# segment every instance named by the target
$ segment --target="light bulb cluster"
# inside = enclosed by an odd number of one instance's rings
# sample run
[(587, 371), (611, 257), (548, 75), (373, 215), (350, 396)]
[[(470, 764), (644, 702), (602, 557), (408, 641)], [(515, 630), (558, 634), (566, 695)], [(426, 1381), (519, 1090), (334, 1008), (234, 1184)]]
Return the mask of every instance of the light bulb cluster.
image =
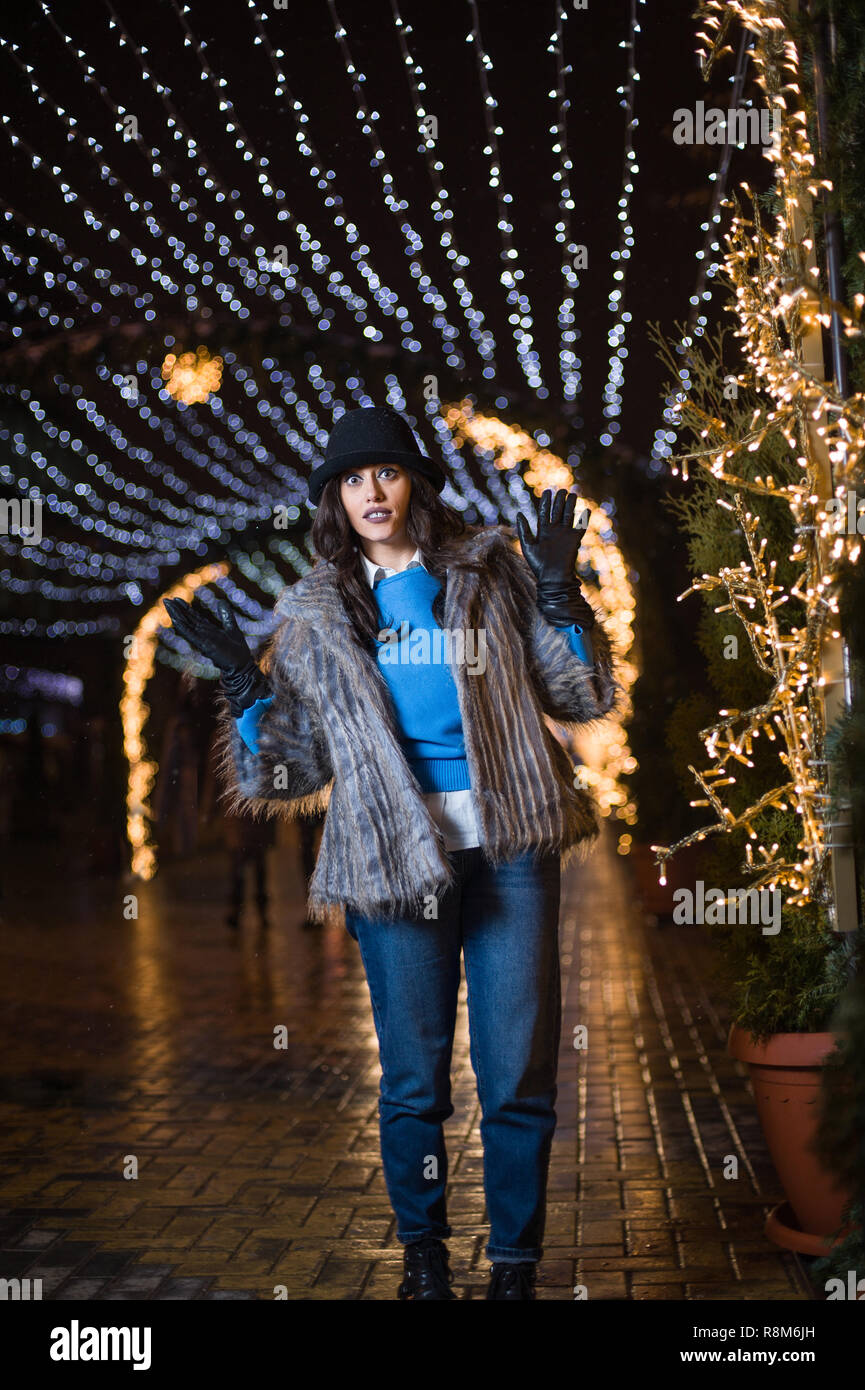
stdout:
[[(711, 764), (703, 773), (691, 768), (704, 796), (690, 804), (711, 807), (717, 819), (670, 846), (653, 846), (661, 870), (678, 848), (713, 834), (746, 831), (745, 868), (754, 875), (753, 888), (787, 888), (786, 905), (831, 904), (830, 851), (825, 809), (830, 796), (826, 768), (823, 651), (826, 637), (839, 638), (837, 585), (842, 561), (860, 562), (862, 537), (846, 528), (846, 515), (837, 508), (847, 488), (865, 482), (865, 393), (841, 396), (833, 384), (815, 375), (805, 359), (805, 338), (816, 326), (829, 327), (833, 308), (847, 333), (861, 334), (865, 297), (857, 294), (853, 308), (831, 303), (820, 293), (816, 268), (809, 263), (814, 237), (813, 199), (820, 192), (803, 109), (797, 107), (802, 88), (798, 47), (771, 0), (706, 0), (706, 44), (719, 43), (730, 10), (755, 34), (754, 65), (768, 105), (780, 114), (778, 134), (767, 152), (774, 164), (780, 212), (766, 226), (758, 203), (744, 183), (741, 195), (752, 198), (749, 218), (736, 198), (724, 265), (743, 354), (762, 400), (747, 426), (732, 431), (721, 419), (709, 418), (687, 396), (682, 403), (682, 419), (703, 441), (700, 447), (676, 457), (685, 479), (691, 462), (729, 486), (733, 501), (719, 496), (718, 504), (733, 513), (746, 541), (748, 561), (696, 579), (686, 592), (723, 590), (729, 601), (715, 612), (732, 611), (746, 634), (756, 661), (772, 685), (755, 708), (719, 710), (719, 720), (700, 732)], [(768, 557), (759, 515), (745, 505), (746, 496), (778, 498), (790, 508), (797, 537), (789, 558), (798, 573), (788, 588), (777, 581), (777, 559)], [(743, 811), (734, 814), (719, 789), (734, 784), (739, 767), (751, 768), (754, 741), (762, 736), (777, 746), (782, 780)], [(767, 472), (748, 479), (736, 471), (736, 458), (781, 438), (800, 475), (783, 483)], [(797, 813), (801, 834), (793, 859), (779, 857), (779, 845), (763, 843), (758, 827), (760, 814), (772, 807)], [(821, 454), (825, 450), (831, 466), (836, 498), (826, 497)], [(793, 600), (804, 608), (804, 622), (784, 621)]]
[(211, 395), (218, 391), (221, 382), (223, 361), (221, 357), (211, 355), (206, 347), (200, 345), (194, 352), (174, 353), (167, 354), (162, 366), (162, 374), (168, 394), (174, 399), (186, 405), (206, 403)]
[[(296, 135), (295, 149), (309, 164), (309, 176), (323, 195), (323, 202), (332, 222), (336, 240), (344, 241), (349, 250), (349, 256), (364, 280), (383, 318), (396, 320), (390, 331), (399, 331), (403, 350), (415, 353), (420, 350), (420, 342), (413, 335), (414, 329), (408, 309), (401, 301), (399, 295), (383, 281), (369, 259), (370, 249), (362, 240), (357, 225), (342, 212), (345, 203), (337, 188), (335, 171), (328, 168), (318, 151), (311, 130), (310, 117), (293, 92), (283, 69), (284, 51), (271, 45), (266, 25), (270, 15), (259, 10), (256, 0), (246, 0), (256, 32), (255, 42), (267, 57), (275, 79), (274, 93), (277, 98), (286, 100), (295, 125)], [(328, 274), (335, 291), (351, 309), (365, 336), (380, 342), (385, 334), (368, 321), (368, 302), (361, 291), (351, 290), (341, 271), (333, 270)], [(306, 227), (301, 227), (302, 239), (312, 246)], [(319, 326), (324, 332), (330, 325), (330, 319), (323, 319)], [(281, 209), (281, 215), (290, 218), (289, 210)], [(313, 248), (317, 254), (321, 249), (316, 242)], [(284, 201), (285, 195), (280, 191), (279, 201)]]
[[(459, 345), (459, 331), (450, 321), (447, 301), (426, 270), (422, 256), (423, 238), (408, 218), (409, 202), (400, 198), (377, 125), (380, 114), (367, 103), (364, 88), (366, 78), (353, 61), (346, 28), (339, 16), (334, 0), (326, 0), (334, 25), (334, 35), (340, 48), (356, 104), (356, 112), (361, 131), (366, 137), (371, 150), (370, 167), (379, 172), (384, 204), (394, 217), (401, 218), (399, 229), (410, 257), (409, 272), (417, 281), (423, 304), (435, 311), (430, 322), (440, 337), (445, 362), (454, 370), (465, 368), (465, 359)], [(418, 340), (416, 351), (422, 346)]]

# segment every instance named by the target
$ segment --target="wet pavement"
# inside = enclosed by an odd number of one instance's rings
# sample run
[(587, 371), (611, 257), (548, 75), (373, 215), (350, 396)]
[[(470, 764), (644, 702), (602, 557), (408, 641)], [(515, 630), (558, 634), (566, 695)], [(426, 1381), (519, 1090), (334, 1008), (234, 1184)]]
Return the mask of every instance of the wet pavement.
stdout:
[[(52, 851), (23, 853), (7, 887), (0, 918), (0, 995), (5, 1041), (0, 1054), (0, 1278), (41, 1279), (44, 1300), (211, 1299), (394, 1300), (403, 1264), (378, 1153), (379, 1059), (358, 947), (341, 927), (304, 928), (302, 888), (292, 826), (271, 857), (272, 926), (263, 933), (251, 911), (235, 934), (223, 924), (227, 863), (213, 851), (165, 867), (151, 884), (81, 878)], [(783, 1196), (763, 1141), (743, 1067), (725, 1053), (729, 1018), (710, 981), (711, 951), (699, 927), (658, 927), (636, 904), (627, 870), (606, 831), (590, 861), (565, 871), (561, 922), (564, 998), (557, 1129), (551, 1164), (547, 1227), (538, 1298), (573, 1300), (577, 1286), (591, 1299), (688, 1300), (806, 1300), (812, 1296), (795, 1257), (770, 1244), (762, 1230), (766, 1213)], [(470, 1061), (463, 979), (452, 1068), (454, 1114), (448, 1122), (450, 1251), (458, 1298), (483, 1298), (488, 1275), (479, 1108)], [(588, 1027), (588, 1048), (574, 1050), (574, 1028)], [(738, 1157), (738, 1178), (723, 1178), (729, 1155)]]

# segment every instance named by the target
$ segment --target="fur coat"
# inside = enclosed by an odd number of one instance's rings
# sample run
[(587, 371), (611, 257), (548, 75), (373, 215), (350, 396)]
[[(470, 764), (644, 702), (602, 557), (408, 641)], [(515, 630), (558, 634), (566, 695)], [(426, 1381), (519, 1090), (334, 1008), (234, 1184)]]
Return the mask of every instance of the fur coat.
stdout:
[[(223, 714), (223, 765), (234, 808), (289, 817), (327, 809), (318, 861), (309, 885), (308, 916), (319, 921), (338, 920), (346, 904), (362, 915), (387, 917), (423, 907), (424, 897), (440, 894), (455, 877), (440, 834), (402, 750), (388, 688), (375, 657), (357, 643), (330, 564), (321, 562), (279, 596), (275, 610), (280, 621), (263, 664), (275, 696), (260, 722), (257, 755), (246, 748), (226, 710)], [(571, 761), (542, 716), (566, 726), (594, 724), (615, 707), (621, 692), (609, 636), (598, 620), (590, 635), (595, 658), (593, 671), (573, 653), (566, 633), (551, 626), (535, 607), (535, 578), (506, 526), (467, 527), (461, 553), (484, 564), (480, 575), (455, 562), (448, 568), (443, 628), (485, 630), (486, 664), (482, 675), (455, 661), (451, 669), (457, 689), (481, 848), (493, 863), (502, 863), (528, 850), (560, 852), (562, 863), (587, 850), (599, 833), (598, 808), (590, 792), (575, 785)]]

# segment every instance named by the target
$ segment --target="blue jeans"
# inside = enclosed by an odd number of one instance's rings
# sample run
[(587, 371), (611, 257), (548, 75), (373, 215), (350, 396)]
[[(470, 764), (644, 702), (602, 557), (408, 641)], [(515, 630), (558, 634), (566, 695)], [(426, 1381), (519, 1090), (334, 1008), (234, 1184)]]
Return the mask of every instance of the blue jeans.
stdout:
[(494, 868), (478, 848), (451, 852), (457, 881), (439, 897), (437, 920), (419, 915), (393, 920), (370, 920), (346, 909), (346, 927), (359, 946), (368, 982), (382, 1068), (379, 1109), (383, 1169), (401, 1243), (429, 1236), (445, 1239), (452, 1233), (446, 1217), (447, 1158), (442, 1124), (452, 1113), (450, 1074), (462, 951), (465, 959), (472, 1061), (481, 1105), (485, 1192), (490, 1228), (488, 1259), (535, 1261), (541, 1259), (550, 1150), (556, 1124), (557, 1066), (561, 1027), (561, 995), (558, 933), (560, 866), (558, 853), (535, 857), (530, 853)]

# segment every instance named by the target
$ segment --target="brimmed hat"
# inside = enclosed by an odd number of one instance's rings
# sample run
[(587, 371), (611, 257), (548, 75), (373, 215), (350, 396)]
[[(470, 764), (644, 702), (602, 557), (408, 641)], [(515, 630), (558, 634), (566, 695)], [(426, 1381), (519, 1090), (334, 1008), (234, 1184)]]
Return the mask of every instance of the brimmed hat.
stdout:
[(393, 463), (416, 470), (429, 480), (440, 493), (447, 480), (444, 471), (435, 461), (421, 452), (416, 438), (409, 424), (394, 410), (388, 407), (363, 407), (346, 412), (334, 423), (326, 447), (324, 461), (310, 473), (308, 488), (310, 502), (318, 505), (324, 486), (329, 479), (348, 471), (379, 464)]

